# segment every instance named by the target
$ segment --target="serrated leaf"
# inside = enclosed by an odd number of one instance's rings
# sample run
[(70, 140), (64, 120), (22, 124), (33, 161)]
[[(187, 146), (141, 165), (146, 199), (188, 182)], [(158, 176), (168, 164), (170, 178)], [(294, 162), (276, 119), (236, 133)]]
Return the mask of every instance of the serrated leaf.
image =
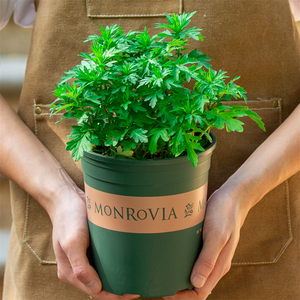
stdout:
[(116, 155), (119, 156), (132, 157), (134, 152), (131, 150), (127, 151), (123, 150), (124, 149), (120, 146), (118, 147), (117, 147), (116, 151)]
[(84, 152), (84, 150), (87, 151), (91, 151), (92, 149), (93, 144), (90, 142), (89, 137), (90, 133), (88, 132), (85, 133), (81, 135), (79, 135), (75, 138), (74, 139), (67, 142), (67, 145), (66, 150), (70, 151), (71, 149), (72, 151), (71, 157), (73, 157), (75, 161), (77, 161), (83, 156)]
[(133, 150), (136, 149), (136, 145), (135, 143), (131, 141), (123, 140), (121, 143), (122, 146), (125, 151)]
[(187, 135), (184, 136), (185, 140), (185, 141), (187, 153), (188, 158), (193, 166), (196, 167), (198, 162), (198, 157), (194, 149), (195, 149), (193, 142), (190, 141)]
[(146, 134), (148, 131), (149, 130), (145, 130), (143, 129), (140, 128), (133, 130), (130, 135), (131, 139), (132, 137), (136, 143), (146, 143), (148, 142), (148, 138)]
[(248, 116), (249, 117), (255, 122), (256, 122), (259, 127), (260, 128), (264, 131), (266, 131), (264, 124), (262, 121), (262, 118), (255, 112), (250, 110), (246, 110), (248, 111), (245, 111)]
[(184, 139), (184, 134), (182, 130), (183, 129), (177, 129), (171, 139), (170, 144), (172, 146), (171, 150), (172, 150), (173, 155), (178, 156), (185, 150)]
[(126, 133), (126, 131), (124, 132), (120, 130), (114, 129), (116, 130), (110, 130), (108, 134), (106, 134), (106, 138), (105, 145), (108, 146), (116, 146), (124, 137)]
[(148, 110), (141, 105), (143, 104), (138, 103), (134, 103), (131, 107), (133, 111), (137, 113), (140, 112), (145, 112)]
[(144, 101), (150, 101), (149, 106), (151, 106), (153, 108), (156, 106), (158, 99), (164, 99), (164, 94), (160, 91), (154, 91), (154, 92), (150, 94), (150, 95), (146, 97)]
[(156, 128), (152, 130), (151, 130), (149, 134), (149, 136), (151, 136), (150, 142), (149, 144), (149, 148), (148, 148), (151, 154), (154, 154), (157, 150), (157, 145), (159, 138), (162, 138), (166, 143), (169, 139), (167, 129), (163, 128)]
[(224, 127), (224, 123), (226, 123), (227, 128), (231, 131), (243, 132), (243, 127), (244, 123), (241, 121), (240, 120), (229, 117), (226, 115), (222, 114), (222, 115), (217, 116), (216, 122), (216, 126), (223, 128)]

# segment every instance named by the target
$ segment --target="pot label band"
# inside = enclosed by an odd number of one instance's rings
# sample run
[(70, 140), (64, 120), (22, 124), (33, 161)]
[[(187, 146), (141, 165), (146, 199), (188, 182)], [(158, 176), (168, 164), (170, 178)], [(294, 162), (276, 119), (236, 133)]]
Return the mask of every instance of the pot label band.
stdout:
[(106, 229), (123, 232), (134, 233), (159, 233), (177, 231), (189, 228), (197, 225), (204, 220), (207, 195), (207, 184), (195, 190), (185, 193), (175, 195), (151, 197), (140, 197), (116, 195), (99, 191), (85, 184), (86, 200), (87, 206), (88, 218), (93, 224)]

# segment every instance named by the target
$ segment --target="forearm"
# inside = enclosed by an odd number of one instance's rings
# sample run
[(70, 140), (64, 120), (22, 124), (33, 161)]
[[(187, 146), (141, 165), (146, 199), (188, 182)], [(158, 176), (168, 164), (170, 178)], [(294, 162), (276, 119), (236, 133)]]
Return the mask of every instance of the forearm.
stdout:
[(1, 107), (1, 125), (0, 138), (1, 142), (0, 151), (0, 172), (23, 188), (27, 192), (33, 196), (46, 210), (51, 217), (59, 199), (58, 195), (59, 191), (68, 188), (76, 189), (76, 186), (57, 161), (26, 125), (0, 95)]
[(274, 132), (268, 138), (248, 159), (227, 181), (223, 186), (221, 190), (227, 190), (234, 194), (240, 196), (232, 198), (242, 202), (242, 206), (246, 209), (246, 212), (258, 202), (266, 194), (277, 186), (300, 170), (300, 104), (298, 106), (285, 122)]

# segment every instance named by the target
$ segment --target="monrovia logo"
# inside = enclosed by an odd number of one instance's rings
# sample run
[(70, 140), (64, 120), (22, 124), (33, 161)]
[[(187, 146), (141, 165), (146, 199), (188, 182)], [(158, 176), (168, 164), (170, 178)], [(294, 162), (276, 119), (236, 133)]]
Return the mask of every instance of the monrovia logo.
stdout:
[[(153, 221), (158, 220), (165, 221), (178, 219), (178, 215), (174, 207), (163, 207), (149, 208), (139, 209), (131, 207), (125, 207), (121, 206), (117, 207), (108, 205), (108, 204), (104, 205), (100, 202), (94, 201), (94, 213), (103, 216), (111, 217), (115, 219), (129, 220), (138, 221), (142, 221), (148, 218), (152, 219)], [(193, 209), (194, 203), (188, 203), (185, 207), (184, 214), (184, 218), (188, 217), (193, 215), (194, 211)], [(206, 202), (205, 199), (199, 199), (197, 213), (201, 210), (205, 209)], [(91, 199), (87, 196), (87, 201), (88, 209), (91, 210)]]
[(108, 216), (108, 217), (112, 217), (116, 219), (119, 218), (127, 220), (142, 221), (150, 217), (154, 222), (156, 219), (160, 219), (162, 221), (170, 220), (172, 218), (177, 220), (177, 216), (174, 207), (172, 207), (169, 209), (165, 207), (158, 207), (154, 209), (150, 208), (144, 209), (140, 209), (138, 210), (131, 207), (118, 207), (118, 208), (114, 206), (112, 207), (108, 205), (103, 206), (100, 202), (98, 206), (96, 202), (94, 202), (95, 206), (95, 213)]
[(207, 189), (206, 185), (202, 186), (197, 189), (184, 193), (173, 195), (147, 197), (137, 196), (131, 196), (119, 195), (103, 192), (86, 185), (85, 189), (86, 195), (86, 201), (88, 217), (89, 221), (95, 225), (110, 230), (114, 230), (122, 232), (137, 233), (150, 233), (169, 232), (186, 229), (196, 226), (200, 226), (204, 218), (205, 213)]

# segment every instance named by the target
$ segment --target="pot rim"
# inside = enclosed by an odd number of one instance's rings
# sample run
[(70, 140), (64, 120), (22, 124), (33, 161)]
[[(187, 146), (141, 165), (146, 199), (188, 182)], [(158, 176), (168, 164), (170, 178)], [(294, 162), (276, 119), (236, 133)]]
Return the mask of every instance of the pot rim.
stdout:
[[(96, 152), (90, 151), (84, 151), (84, 155), (81, 159), (89, 159), (101, 162), (110, 163), (116, 163), (124, 165), (139, 165), (143, 166), (152, 165), (168, 165), (176, 163), (177, 164), (182, 163), (186, 163), (188, 159), (187, 155), (176, 157), (161, 159), (144, 159), (146, 160), (138, 159), (119, 158), (105, 155)], [(214, 149), (215, 149), (217, 141), (214, 133), (210, 132), (212, 139), (212, 143), (203, 151), (197, 151), (197, 155), (199, 159), (211, 154)]]

